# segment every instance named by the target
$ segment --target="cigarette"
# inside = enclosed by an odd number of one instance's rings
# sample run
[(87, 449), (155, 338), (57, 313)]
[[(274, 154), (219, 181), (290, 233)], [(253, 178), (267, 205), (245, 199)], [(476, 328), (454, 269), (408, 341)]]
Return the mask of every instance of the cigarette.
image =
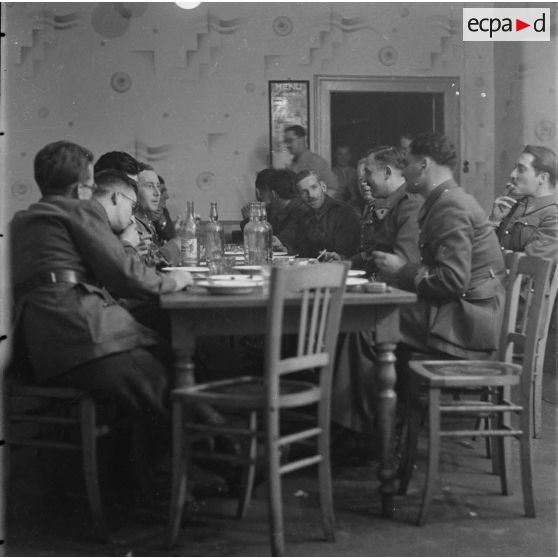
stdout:
[(327, 249), (323, 249), (325, 250), (322, 250), (319, 254), (316, 259), (319, 261), (324, 255), (327, 251)]

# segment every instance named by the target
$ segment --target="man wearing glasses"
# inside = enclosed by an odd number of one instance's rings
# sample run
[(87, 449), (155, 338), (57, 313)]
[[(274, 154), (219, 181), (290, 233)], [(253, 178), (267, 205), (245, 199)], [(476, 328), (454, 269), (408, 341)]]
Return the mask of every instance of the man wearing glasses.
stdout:
[(43, 197), (26, 210), (16, 213), (10, 226), (15, 325), (16, 359), (24, 360), (37, 384), (66, 385), (88, 390), (101, 399), (115, 402), (155, 423), (162, 423), (167, 417), (166, 401), (168, 388), (166, 363), (160, 359), (161, 339), (156, 333), (137, 322), (130, 313), (117, 303), (113, 296), (128, 296), (154, 300), (159, 294), (180, 290), (193, 282), (189, 273), (177, 271), (161, 275), (126, 253), (116, 234), (128, 227), (137, 198), (135, 182), (118, 171), (105, 171), (96, 176), (95, 199), (80, 200), (84, 184), (91, 185), (93, 153), (78, 145), (60, 140), (39, 150), (34, 162), (35, 178)]

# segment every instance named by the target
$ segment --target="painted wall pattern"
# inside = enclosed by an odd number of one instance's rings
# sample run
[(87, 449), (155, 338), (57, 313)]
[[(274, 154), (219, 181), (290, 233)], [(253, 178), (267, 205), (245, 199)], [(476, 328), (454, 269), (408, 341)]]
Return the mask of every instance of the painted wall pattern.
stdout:
[[(64, 138), (85, 145), (98, 156), (109, 150), (125, 150), (154, 165), (170, 186), (171, 208), (178, 212), (192, 198), (203, 215), (214, 198), (220, 202), (221, 219), (239, 219), (241, 206), (252, 197), (255, 173), (269, 164), (267, 80), (275, 79), (313, 80), (315, 74), (373, 76), (456, 76), (461, 84), (461, 159), (469, 161), (469, 173), (462, 175), (462, 183), (486, 208), (493, 198), (494, 184), (499, 183), (522, 141), (555, 146), (555, 75), (547, 69), (556, 61), (555, 29), (553, 45), (532, 43), (519, 47), (519, 58), (510, 55), (511, 51), (484, 43), (461, 42), (461, 3), (206, 3), (193, 10), (182, 10), (173, 3), (112, 3), (10, 3), (5, 5), (7, 80), (5, 107), (8, 131), (6, 185), (10, 214), (39, 197), (32, 175), (32, 162), (35, 152), (48, 142)], [(521, 120), (521, 132), (514, 128)]]

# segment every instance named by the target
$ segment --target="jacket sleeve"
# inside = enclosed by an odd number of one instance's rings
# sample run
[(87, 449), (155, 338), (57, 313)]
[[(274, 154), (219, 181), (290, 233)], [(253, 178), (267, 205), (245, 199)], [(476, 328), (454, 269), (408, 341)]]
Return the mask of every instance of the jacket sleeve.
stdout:
[(409, 280), (412, 275), (416, 292), (420, 296), (433, 299), (451, 299), (461, 296), (467, 290), (471, 277), (471, 266), (474, 229), (470, 214), (466, 209), (450, 202), (452, 197), (448, 196), (449, 202), (439, 204), (432, 210), (437, 212), (435, 217), (430, 219), (428, 226), (427, 237), (423, 239), (426, 245), (421, 250), (425, 258), (424, 264), (411, 263), (404, 266), (397, 275), (401, 285), (409, 285)]
[(176, 290), (176, 282), (169, 276), (157, 273), (154, 269), (145, 266), (139, 259), (127, 253), (123, 245), (110, 228), (104, 210), (96, 208), (91, 204), (98, 202), (94, 201), (89, 204), (80, 204), (70, 218), (71, 231), (76, 247), (94, 276), (113, 296), (129, 298), (148, 298)]
[(393, 252), (407, 262), (418, 262), (420, 258), (418, 245), (419, 231), (417, 218), (419, 209), (422, 203), (420, 199), (413, 197), (409, 197), (401, 202), (401, 206), (398, 215), (396, 226), (397, 231), (393, 248)]
[(558, 208), (554, 206), (556, 211), (542, 219), (539, 225), (529, 239), (524, 249), (525, 253), (531, 256), (537, 256), (551, 259), (555, 262), (558, 262)]

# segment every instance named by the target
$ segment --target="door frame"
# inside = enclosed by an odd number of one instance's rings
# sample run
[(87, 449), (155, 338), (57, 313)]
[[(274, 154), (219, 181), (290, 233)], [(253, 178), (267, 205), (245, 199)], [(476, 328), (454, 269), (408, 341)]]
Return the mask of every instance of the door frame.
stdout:
[(315, 75), (314, 80), (314, 105), (313, 142), (312, 149), (323, 156), (326, 160), (330, 160), (331, 148), (331, 92), (394, 92), (439, 93), (443, 94), (444, 104), (444, 134), (453, 141), (459, 158), (460, 150), (460, 113), (459, 100), (460, 84), (459, 77), (450, 76), (444, 77), (428, 77), (360, 76), (347, 76)]

